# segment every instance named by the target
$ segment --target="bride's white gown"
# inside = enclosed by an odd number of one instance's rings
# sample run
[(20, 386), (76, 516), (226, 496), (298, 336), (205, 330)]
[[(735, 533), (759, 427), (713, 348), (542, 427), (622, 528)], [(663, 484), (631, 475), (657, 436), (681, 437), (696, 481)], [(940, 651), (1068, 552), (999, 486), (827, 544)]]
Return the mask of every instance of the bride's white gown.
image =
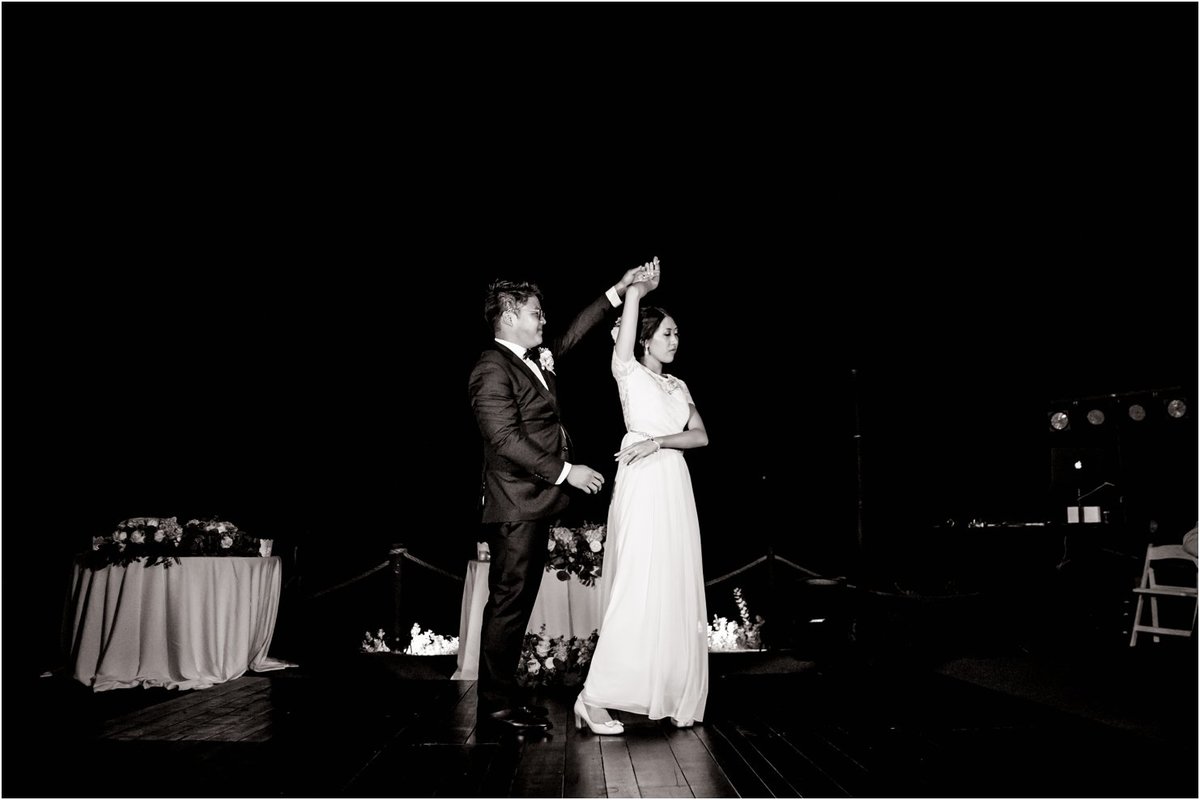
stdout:
[[(689, 471), (681, 451), (665, 448), (630, 465), (619, 465), (607, 525), (607, 539), (603, 570), (610, 587), (610, 598), (604, 614), (599, 640), (584, 688), (584, 701), (589, 705), (646, 714), (653, 720), (671, 716), (678, 725), (702, 720), (708, 692), (707, 619), (698, 518)], [(612, 370), (617, 381), (627, 430), (621, 448), (645, 438), (682, 432), (690, 415), (691, 398), (684, 381), (654, 373), (635, 360), (621, 362), (613, 351)]]

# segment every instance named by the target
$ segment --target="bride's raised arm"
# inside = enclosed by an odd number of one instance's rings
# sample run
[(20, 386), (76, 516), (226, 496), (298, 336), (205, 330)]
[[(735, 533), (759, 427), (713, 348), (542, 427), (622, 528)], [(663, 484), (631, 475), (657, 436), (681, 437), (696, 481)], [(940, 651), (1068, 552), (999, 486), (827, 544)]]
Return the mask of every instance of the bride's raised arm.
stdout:
[(657, 258), (646, 264), (638, 271), (646, 276), (630, 284), (626, 290), (622, 312), (615, 344), (615, 352), (617, 359), (624, 362), (632, 360), (638, 333), (638, 319), (640, 307), (640, 299), (659, 285), (660, 279), (660, 269)]

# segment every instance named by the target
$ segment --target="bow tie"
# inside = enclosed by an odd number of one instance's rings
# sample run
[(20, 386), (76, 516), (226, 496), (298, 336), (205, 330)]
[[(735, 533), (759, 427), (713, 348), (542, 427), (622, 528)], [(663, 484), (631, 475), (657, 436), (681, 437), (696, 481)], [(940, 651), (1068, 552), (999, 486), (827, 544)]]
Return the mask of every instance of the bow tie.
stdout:
[(532, 347), (526, 350), (524, 357), (524, 359), (531, 361), (540, 367), (540, 358), (543, 347), (539, 346), (537, 347)]

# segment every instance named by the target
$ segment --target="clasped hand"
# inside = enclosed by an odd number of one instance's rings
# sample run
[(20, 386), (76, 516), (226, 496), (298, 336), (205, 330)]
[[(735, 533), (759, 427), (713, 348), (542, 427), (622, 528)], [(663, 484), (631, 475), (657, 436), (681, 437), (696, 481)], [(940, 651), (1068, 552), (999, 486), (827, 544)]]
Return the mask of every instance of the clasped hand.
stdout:
[(617, 285), (619, 289), (626, 290), (637, 283), (643, 295), (657, 288), (661, 279), (661, 269), (656, 256), (651, 262), (647, 262), (637, 267), (628, 269)]
[(622, 449), (614, 454), (615, 460), (622, 464), (631, 464), (657, 452), (661, 447), (652, 439), (648, 439), (636, 442)]

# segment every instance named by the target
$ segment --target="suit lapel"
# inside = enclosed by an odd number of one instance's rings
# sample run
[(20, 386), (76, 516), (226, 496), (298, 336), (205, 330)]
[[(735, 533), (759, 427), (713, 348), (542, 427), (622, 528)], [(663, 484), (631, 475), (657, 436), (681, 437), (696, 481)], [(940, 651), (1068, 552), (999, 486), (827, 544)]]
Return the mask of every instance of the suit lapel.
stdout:
[(523, 359), (519, 358), (513, 351), (501, 344), (495, 343), (494, 347), (514, 362), (525, 378), (531, 382), (536, 390), (549, 402), (557, 414), (558, 404), (554, 393), (549, 390), (547, 386), (553, 386), (552, 375), (545, 371), (541, 374), (546, 378), (546, 386), (532, 373), (533, 367)]

